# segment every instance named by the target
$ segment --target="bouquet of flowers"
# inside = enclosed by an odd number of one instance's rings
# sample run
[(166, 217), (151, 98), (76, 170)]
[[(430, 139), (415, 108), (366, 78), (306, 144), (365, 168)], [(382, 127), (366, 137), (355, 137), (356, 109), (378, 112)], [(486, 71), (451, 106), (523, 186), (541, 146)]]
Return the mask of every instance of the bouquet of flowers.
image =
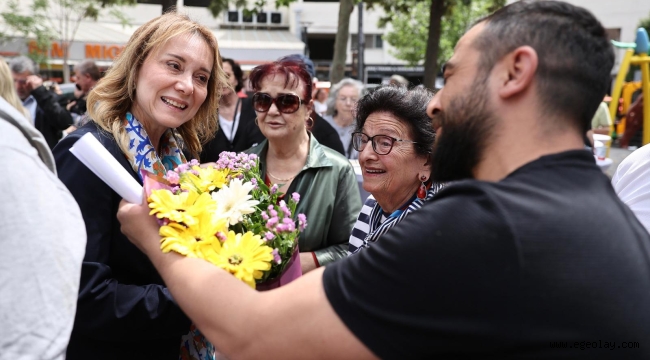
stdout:
[(292, 268), (295, 277), (300, 276), (300, 267), (297, 248), (298, 235), (307, 225), (305, 214), (294, 215), (300, 196), (295, 192), (286, 200), (279, 200), (281, 195), (276, 184), (269, 188), (260, 177), (257, 155), (241, 153), (223, 152), (216, 163), (200, 165), (196, 159), (167, 172), (165, 179), (156, 178), (149, 174), (144, 177), (151, 214), (156, 216), (160, 224), (161, 248), (163, 252), (174, 251), (185, 256), (204, 259), (226, 270), (253, 288), (260, 283), (267, 283), (278, 278)]

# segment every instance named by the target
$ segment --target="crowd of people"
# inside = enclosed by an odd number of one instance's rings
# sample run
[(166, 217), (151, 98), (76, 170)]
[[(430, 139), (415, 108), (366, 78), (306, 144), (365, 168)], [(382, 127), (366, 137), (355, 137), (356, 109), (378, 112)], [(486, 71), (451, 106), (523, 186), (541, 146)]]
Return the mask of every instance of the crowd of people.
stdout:
[[(326, 93), (314, 87), (314, 64), (303, 55), (292, 55), (255, 67), (248, 76), (251, 92), (244, 91), (243, 72), (235, 60), (221, 57), (213, 31), (180, 13), (168, 12), (139, 27), (103, 77), (92, 61), (75, 65), (76, 95), (63, 101), (45, 87), (33, 62), (24, 56), (0, 62), (0, 157), (9, 173), (0, 178), (8, 198), (0, 207), (5, 249), (0, 256), (0, 359), (214, 359), (214, 347), (226, 358), (530, 358), (639, 359), (650, 357), (650, 240), (647, 230), (650, 205), (647, 147), (627, 158), (611, 183), (585, 148), (585, 136), (608, 88), (615, 55), (602, 24), (585, 9), (560, 1), (520, 1), (506, 6), (474, 24), (460, 40), (444, 69), (445, 86), (436, 93), (423, 87), (409, 88), (401, 77), (366, 94), (362, 82), (345, 78)], [(298, 211), (310, 219), (298, 242), (303, 276), (274, 290), (256, 291), (210, 262), (160, 251), (159, 225), (146, 204), (129, 204), (69, 151), (84, 134), (92, 134), (139, 184), (143, 184), (143, 169), (159, 177), (194, 158), (211, 164), (226, 150), (258, 155), (262, 180), (286, 194), (300, 193)], [(367, 199), (361, 199), (352, 161), (360, 164)], [(197, 339), (205, 336), (210, 344), (194, 354)]]

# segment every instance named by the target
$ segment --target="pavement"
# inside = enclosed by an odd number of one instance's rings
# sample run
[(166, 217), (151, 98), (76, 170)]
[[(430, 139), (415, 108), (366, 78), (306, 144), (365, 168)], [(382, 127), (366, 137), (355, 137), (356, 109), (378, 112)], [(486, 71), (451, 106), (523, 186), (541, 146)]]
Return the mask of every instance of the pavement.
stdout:
[(618, 166), (627, 156), (633, 152), (632, 150), (625, 149), (614, 147), (610, 148), (609, 158), (611, 158), (613, 162), (611, 166), (607, 169), (606, 173), (611, 179), (615, 172)]

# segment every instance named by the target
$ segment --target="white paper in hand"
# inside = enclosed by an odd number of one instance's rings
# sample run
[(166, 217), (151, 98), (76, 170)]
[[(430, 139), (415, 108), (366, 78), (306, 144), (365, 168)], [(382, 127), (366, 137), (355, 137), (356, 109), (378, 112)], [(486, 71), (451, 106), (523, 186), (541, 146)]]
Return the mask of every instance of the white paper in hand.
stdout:
[(70, 150), (79, 160), (123, 198), (132, 203), (138, 204), (142, 203), (142, 196), (143, 188), (91, 133), (87, 133), (80, 138), (73, 146)]

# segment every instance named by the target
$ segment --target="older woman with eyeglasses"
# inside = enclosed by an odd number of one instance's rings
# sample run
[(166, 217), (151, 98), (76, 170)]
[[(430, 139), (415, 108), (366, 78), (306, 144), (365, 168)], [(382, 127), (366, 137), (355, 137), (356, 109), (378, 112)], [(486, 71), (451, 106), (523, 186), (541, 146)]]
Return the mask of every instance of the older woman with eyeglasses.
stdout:
[(357, 108), (357, 116), (356, 131), (352, 133), (352, 145), (359, 153), (359, 161), (363, 176), (363, 188), (371, 194), (366, 201), (355, 225), (349, 240), (349, 252), (353, 254), (368, 247), (387, 231), (432, 198), (442, 186), (431, 182), (431, 171), (430, 154), (435, 138), (435, 133), (430, 119), (426, 113), (426, 108), (433, 95), (429, 90), (420, 87), (409, 90), (404, 86), (389, 85), (378, 89), (359, 100)]
[(277, 185), (280, 191), (286, 194), (298, 192), (301, 198), (296, 211), (307, 215), (308, 225), (299, 240), (300, 259), (303, 273), (332, 262), (346, 256), (349, 236), (361, 206), (360, 196), (353, 168), (347, 159), (337, 152), (320, 144), (307, 129), (306, 125), (313, 105), (311, 76), (302, 61), (284, 58), (274, 62), (258, 66), (251, 71), (249, 78), (255, 93), (251, 100), (257, 115), (256, 122), (266, 139), (247, 152), (259, 155), (261, 174), (269, 186)]
[(349, 159), (358, 159), (358, 152), (352, 147), (351, 134), (354, 130), (355, 122), (355, 108), (359, 99), (362, 95), (364, 89), (363, 85), (360, 81), (348, 78), (344, 78), (330, 89), (330, 93), (327, 102), (327, 111), (323, 118), (334, 127), (338, 134), (345, 151), (345, 156)]

